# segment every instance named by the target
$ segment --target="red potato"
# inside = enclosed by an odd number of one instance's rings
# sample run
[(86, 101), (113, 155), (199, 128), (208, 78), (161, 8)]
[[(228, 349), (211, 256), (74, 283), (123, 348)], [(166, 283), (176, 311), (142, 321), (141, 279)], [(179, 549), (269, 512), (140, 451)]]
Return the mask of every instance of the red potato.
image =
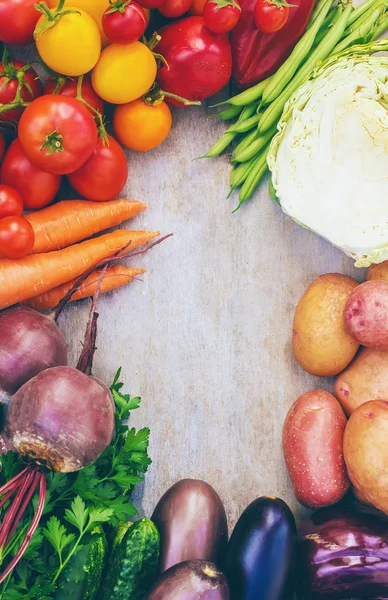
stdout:
[(388, 514), (388, 446), (387, 442), (388, 436), (388, 401), (382, 400), (374, 400), (366, 403), (356, 409), (351, 416), (345, 429), (344, 442), (344, 456), (349, 476), (359, 499), (372, 505), (383, 512)]
[(362, 404), (371, 400), (388, 399), (388, 351), (377, 350), (369, 348), (363, 348), (355, 359), (345, 371), (338, 376), (335, 383), (334, 394), (342, 406), (345, 412), (349, 415)]
[(293, 484), (295, 494), (299, 502), (310, 508), (321, 508), (338, 502), (345, 494), (349, 487), (349, 480), (346, 472), (343, 454), (343, 437), (347, 419), (338, 401), (328, 392), (320, 390), (313, 390), (302, 395), (292, 406), (286, 418), (283, 428), (283, 452), (287, 468)]
[(345, 327), (349, 334), (361, 344), (367, 347), (383, 350), (388, 350), (388, 281), (380, 280), (372, 280), (364, 283), (356, 287), (349, 297), (345, 306), (344, 313), (344, 319)]

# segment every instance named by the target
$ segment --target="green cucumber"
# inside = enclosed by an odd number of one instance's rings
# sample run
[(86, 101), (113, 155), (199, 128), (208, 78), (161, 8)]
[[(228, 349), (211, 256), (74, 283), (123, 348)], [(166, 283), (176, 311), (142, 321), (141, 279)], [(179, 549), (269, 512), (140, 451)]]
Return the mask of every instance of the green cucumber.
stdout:
[(116, 544), (112, 551), (106, 576), (98, 599), (102, 600), (140, 600), (144, 594), (153, 584), (157, 574), (160, 551), (160, 538), (157, 528), (150, 519), (144, 518), (128, 528), (120, 543)]
[(101, 528), (97, 528), (95, 537), (92, 541), (73, 556), (62, 573), (58, 581), (58, 586), (54, 596), (55, 600), (95, 600), (100, 586), (107, 550), (107, 544), (105, 536)]

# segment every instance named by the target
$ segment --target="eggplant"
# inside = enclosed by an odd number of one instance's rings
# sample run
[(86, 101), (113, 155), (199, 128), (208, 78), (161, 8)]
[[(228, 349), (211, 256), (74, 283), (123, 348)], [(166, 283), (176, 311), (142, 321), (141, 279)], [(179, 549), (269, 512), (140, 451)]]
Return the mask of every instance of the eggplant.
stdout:
[(279, 498), (261, 497), (252, 502), (243, 513), (236, 525), (230, 540), (227, 553), (225, 571), (229, 584), (232, 600), (279, 600), (292, 599), (294, 594), (294, 588), (293, 567), (296, 555), (296, 546), (297, 536), (295, 520), (289, 507)]
[(195, 560), (181, 563), (164, 572), (149, 593), (145, 596), (144, 600), (229, 600), (230, 598), (228, 586), (226, 578), (217, 568), (213, 563), (206, 561)]
[(158, 528), (161, 538), (161, 557), (160, 568), (162, 572), (181, 562), (197, 559), (211, 561), (219, 566), (224, 556), (228, 538), (227, 521), (225, 509), (219, 496), (211, 486), (203, 481), (191, 479), (184, 479), (173, 485), (162, 497), (156, 507), (152, 516), (152, 520)]
[(345, 600), (352, 598), (375, 600), (388, 597), (388, 517), (372, 508), (343, 505), (318, 511), (300, 524), (298, 547), (298, 580), (300, 584), (300, 596), (306, 600), (340, 599)]

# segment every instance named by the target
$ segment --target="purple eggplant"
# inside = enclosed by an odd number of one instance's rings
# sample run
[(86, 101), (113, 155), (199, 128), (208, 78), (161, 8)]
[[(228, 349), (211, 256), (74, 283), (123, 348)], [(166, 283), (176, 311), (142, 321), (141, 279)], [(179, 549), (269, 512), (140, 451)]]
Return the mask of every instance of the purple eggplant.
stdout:
[(162, 572), (181, 562), (195, 559), (211, 561), (219, 565), (225, 554), (228, 536), (226, 514), (221, 499), (212, 487), (201, 480), (186, 479), (180, 481), (171, 487), (160, 500), (151, 518), (160, 532), (161, 540), (161, 559), (160, 568)]
[(281, 500), (277, 498), (262, 497), (252, 502), (241, 516), (234, 530), (228, 547), (225, 572), (229, 583), (232, 600), (281, 600), (292, 599), (294, 592), (293, 569), (296, 553), (296, 524), (292, 513), (288, 506)]
[(300, 524), (298, 550), (298, 580), (300, 584), (300, 596), (306, 600), (340, 599), (344, 600), (352, 598), (372, 600), (388, 596), (388, 517), (370, 508), (344, 505), (318, 511)]
[(230, 598), (228, 586), (226, 578), (217, 568), (214, 564), (206, 561), (195, 560), (193, 561), (187, 561), (176, 565), (163, 573), (150, 592), (145, 596), (144, 600), (229, 600)]

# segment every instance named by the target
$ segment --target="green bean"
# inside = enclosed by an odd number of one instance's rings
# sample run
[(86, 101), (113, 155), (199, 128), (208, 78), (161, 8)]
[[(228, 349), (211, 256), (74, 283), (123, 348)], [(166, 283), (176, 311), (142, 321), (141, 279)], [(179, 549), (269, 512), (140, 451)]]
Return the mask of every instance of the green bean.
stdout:
[(212, 158), (220, 155), (231, 143), (238, 134), (229, 132), (224, 134), (211, 148), (205, 155), (198, 158)]
[(376, 39), (380, 37), (388, 28), (388, 16), (384, 15), (382, 19), (377, 24), (377, 26), (374, 32), (373, 40), (374, 39)]
[(214, 113), (214, 116), (216, 116), (222, 119), (223, 120), (231, 120), (239, 115), (242, 109), (242, 107), (235, 106), (231, 106), (217, 113)]
[(311, 28), (307, 31), (295, 46), (291, 54), (278, 70), (266, 87), (263, 92), (262, 99), (262, 104), (269, 104), (276, 99), (276, 98), (286, 86), (293, 77), (297, 70), (312, 48), (315, 38), (332, 4), (332, 0), (326, 0), (320, 12)]
[(360, 39), (362, 39), (369, 35), (373, 37), (374, 26), (377, 21), (382, 14), (381, 9), (375, 9), (369, 17), (360, 28), (349, 35), (342, 40), (335, 48), (335, 53), (339, 53), (344, 50), (348, 47), (353, 45)]
[(235, 158), (237, 152), (237, 154), (249, 146), (259, 135), (257, 129), (255, 129), (247, 135), (243, 137), (235, 147), (234, 149), (233, 156)]
[(241, 162), (245, 162), (260, 151), (268, 142), (276, 134), (277, 129), (276, 125), (257, 137), (248, 147), (241, 151), (237, 152), (235, 150), (234, 156), (237, 161)]
[(244, 106), (256, 101), (260, 99), (267, 83), (271, 80), (272, 76), (260, 82), (254, 86), (245, 90), (237, 95), (229, 99), (228, 103), (234, 106)]
[(253, 157), (248, 161), (244, 163), (241, 163), (231, 171), (230, 176), (230, 190), (227, 198), (229, 198), (235, 189), (241, 186), (244, 182), (248, 176), (250, 172), (254, 167), (259, 157), (259, 154)]
[(261, 115), (260, 114), (256, 114), (241, 123), (236, 123), (229, 128), (229, 132), (245, 133), (247, 132), (258, 124)]
[(258, 127), (260, 133), (266, 131), (276, 123), (280, 118), (285, 105), (292, 95), (310, 76), (319, 63), (327, 58), (341, 39), (346, 28), (350, 13), (352, 9), (352, 5), (347, 5), (340, 18), (336, 24), (318, 46), (314, 50), (293, 79), (276, 99), (269, 106), (263, 114)]
[(313, 49), (318, 46), (328, 33), (335, 25), (337, 23), (343, 12), (341, 7), (336, 7), (331, 17), (331, 22), (328, 22), (326, 25), (324, 24), (318, 33), (314, 41)]
[[(346, 37), (350, 34), (356, 31), (368, 21), (371, 13), (372, 8), (370, 11), (364, 13), (355, 21), (347, 27), (344, 33), (344, 37)], [(386, 4), (386, 0), (375, 0), (375, 5), (372, 10), (381, 9), (385, 9)]]
[(348, 27), (350, 26), (365, 13), (369, 11), (369, 9), (377, 3), (380, 1), (378, 0), (365, 0), (365, 1), (353, 10), (350, 16), (348, 23)]
[(326, 3), (326, 0), (318, 0), (318, 2), (316, 3), (310, 16), (306, 30), (308, 30), (313, 24), (320, 13), (321, 10)]
[(255, 165), (249, 173), (240, 190), (239, 197), (239, 204), (233, 212), (236, 212), (252, 195), (261, 179), (267, 170), (267, 156), (269, 148), (269, 144), (262, 152), (257, 160)]

